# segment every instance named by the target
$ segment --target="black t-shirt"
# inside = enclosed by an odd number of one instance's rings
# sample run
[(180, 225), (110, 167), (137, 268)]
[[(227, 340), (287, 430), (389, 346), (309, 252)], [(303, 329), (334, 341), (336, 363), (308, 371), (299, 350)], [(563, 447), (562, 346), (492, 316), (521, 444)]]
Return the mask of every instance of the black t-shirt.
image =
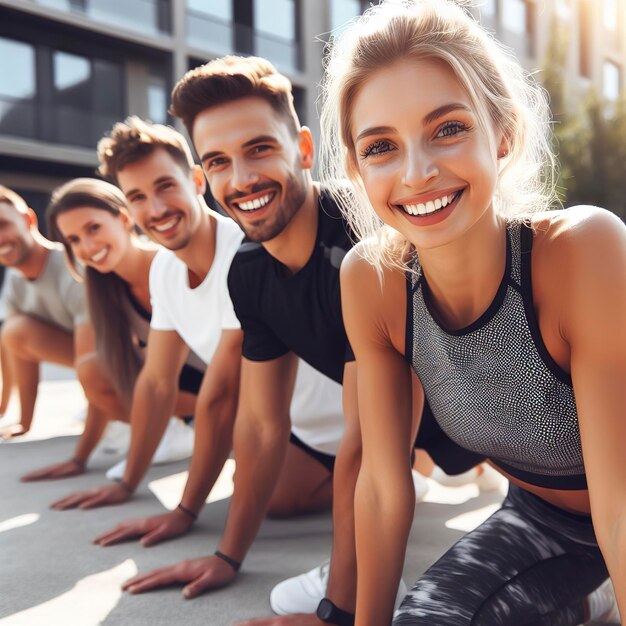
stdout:
[(341, 311), (339, 271), (342, 260), (353, 244), (349, 230), (335, 202), (322, 190), (318, 202), (319, 212), (317, 236), (311, 257), (301, 270), (292, 275), (285, 266), (269, 254), (261, 244), (244, 241), (233, 260), (228, 277), (228, 285), (235, 312), (241, 323), (244, 336), (242, 353), (245, 358), (255, 361), (269, 361), (292, 351), (313, 367), (338, 383), (342, 383), (344, 362), (354, 360), (345, 333)]

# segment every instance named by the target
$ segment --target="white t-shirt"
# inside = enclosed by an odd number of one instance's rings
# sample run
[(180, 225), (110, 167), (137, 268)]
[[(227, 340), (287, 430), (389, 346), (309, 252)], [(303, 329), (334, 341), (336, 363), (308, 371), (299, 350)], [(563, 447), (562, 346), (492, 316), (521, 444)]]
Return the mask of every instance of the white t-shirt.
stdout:
[(21, 272), (9, 267), (5, 274), (5, 282), (3, 293), (7, 316), (20, 313), (36, 317), (47, 323), (51, 323), (71, 333), (76, 326), (86, 323), (88, 318), (84, 285), (74, 279), (66, 263), (62, 246), (56, 243), (54, 248), (50, 250), (41, 274), (36, 279), (28, 280)]
[(151, 328), (157, 330), (175, 331), (192, 350), (207, 364), (211, 361), (219, 342), (223, 329), (239, 329), (240, 325), (233, 309), (227, 286), (227, 277), (231, 262), (243, 238), (243, 232), (231, 219), (212, 212), (216, 222), (216, 248), (213, 262), (208, 273), (200, 285), (192, 289), (189, 285), (187, 265), (171, 250), (161, 249), (156, 255), (150, 267), (149, 281), (152, 309)]
[[(234, 312), (227, 285), (227, 277), (232, 260), (243, 238), (243, 233), (233, 220), (212, 212), (216, 220), (216, 249), (212, 266), (202, 283), (192, 290), (189, 286), (187, 266), (169, 249), (160, 249), (151, 265), (149, 278), (152, 313), (150, 327), (156, 330), (174, 330), (198, 356), (208, 364), (212, 359), (219, 342), (223, 329), (240, 329), (240, 324)], [(336, 455), (343, 432), (344, 423), (342, 409), (341, 386), (300, 359), (290, 411), (293, 433), (310, 447), (327, 454)]]
[(298, 359), (298, 369), (290, 411), (292, 424), (291, 429), (296, 436), (309, 446), (321, 452), (335, 456), (344, 431), (344, 420), (342, 406), (342, 386), (330, 378), (321, 373), (303, 360)]

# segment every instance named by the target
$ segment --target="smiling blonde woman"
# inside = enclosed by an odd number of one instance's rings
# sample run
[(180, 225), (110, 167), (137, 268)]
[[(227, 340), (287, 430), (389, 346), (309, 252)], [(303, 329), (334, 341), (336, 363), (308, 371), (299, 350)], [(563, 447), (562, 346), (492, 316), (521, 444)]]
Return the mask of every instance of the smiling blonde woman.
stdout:
[[(437, 421), (452, 441), (483, 455), (512, 482), (502, 508), (477, 529), (464, 537), (419, 579), (395, 615), (394, 625), (576, 625), (589, 620), (608, 622), (619, 619), (609, 573), (622, 611), (626, 613), (626, 498), (624, 442), (626, 355), (626, 228), (612, 213), (591, 206), (549, 211), (556, 203), (550, 182), (554, 161), (549, 149), (548, 106), (543, 92), (461, 6), (445, 0), (383, 2), (370, 10), (335, 42), (327, 68), (323, 114), (323, 181), (334, 187), (347, 219), (364, 241), (349, 254), (342, 268), (343, 315), (357, 361), (363, 460), (356, 493), (356, 536), (358, 571), (356, 624), (389, 625), (413, 513), (413, 494), (406, 441), (411, 431), (411, 368), (417, 373)], [(341, 192), (345, 176), (354, 184), (350, 195)]]

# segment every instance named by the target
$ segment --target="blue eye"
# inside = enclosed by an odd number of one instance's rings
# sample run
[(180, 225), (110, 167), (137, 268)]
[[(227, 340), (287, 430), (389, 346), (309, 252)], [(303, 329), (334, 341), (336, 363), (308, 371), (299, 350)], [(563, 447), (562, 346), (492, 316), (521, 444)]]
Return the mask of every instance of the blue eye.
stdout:
[(361, 158), (365, 159), (370, 156), (376, 156), (384, 154), (393, 150), (393, 146), (386, 140), (377, 140), (366, 147), (360, 154)]
[(469, 128), (466, 124), (456, 121), (450, 121), (443, 124), (439, 129), (435, 137), (444, 138), (453, 136), (461, 132), (468, 130)]

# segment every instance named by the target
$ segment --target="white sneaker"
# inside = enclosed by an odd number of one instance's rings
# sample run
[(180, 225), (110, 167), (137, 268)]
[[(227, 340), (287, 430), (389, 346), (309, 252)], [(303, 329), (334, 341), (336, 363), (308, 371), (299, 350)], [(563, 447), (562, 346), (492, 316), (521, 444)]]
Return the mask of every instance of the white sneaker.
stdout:
[(619, 625), (621, 622), (613, 585), (611, 579), (609, 578), (586, 598), (589, 606), (590, 618), (589, 624), (612, 624)]
[[(193, 428), (184, 423), (182, 420), (176, 417), (171, 417), (161, 440), (151, 462), (152, 465), (164, 464), (177, 461), (182, 460), (191, 456), (193, 451), (194, 435)], [(123, 478), (126, 467), (126, 458), (109, 469), (106, 473), (107, 480), (119, 480)]]
[(92, 453), (91, 458), (99, 456), (104, 457), (124, 454), (128, 451), (130, 444), (130, 424), (116, 420), (110, 420), (107, 425), (103, 435)]
[[(278, 615), (285, 615), (297, 613), (315, 613), (320, 601), (325, 597), (328, 579), (330, 562), (326, 561), (308, 572), (281, 582), (272, 589), (270, 596), (270, 606), (273, 612)], [(396, 599), (395, 609), (397, 609), (407, 593), (407, 587), (401, 578)]]
[(423, 501), (427, 494), (429, 489), (428, 481), (424, 476), (415, 470), (411, 470), (415, 492), (415, 503), (417, 504)]

